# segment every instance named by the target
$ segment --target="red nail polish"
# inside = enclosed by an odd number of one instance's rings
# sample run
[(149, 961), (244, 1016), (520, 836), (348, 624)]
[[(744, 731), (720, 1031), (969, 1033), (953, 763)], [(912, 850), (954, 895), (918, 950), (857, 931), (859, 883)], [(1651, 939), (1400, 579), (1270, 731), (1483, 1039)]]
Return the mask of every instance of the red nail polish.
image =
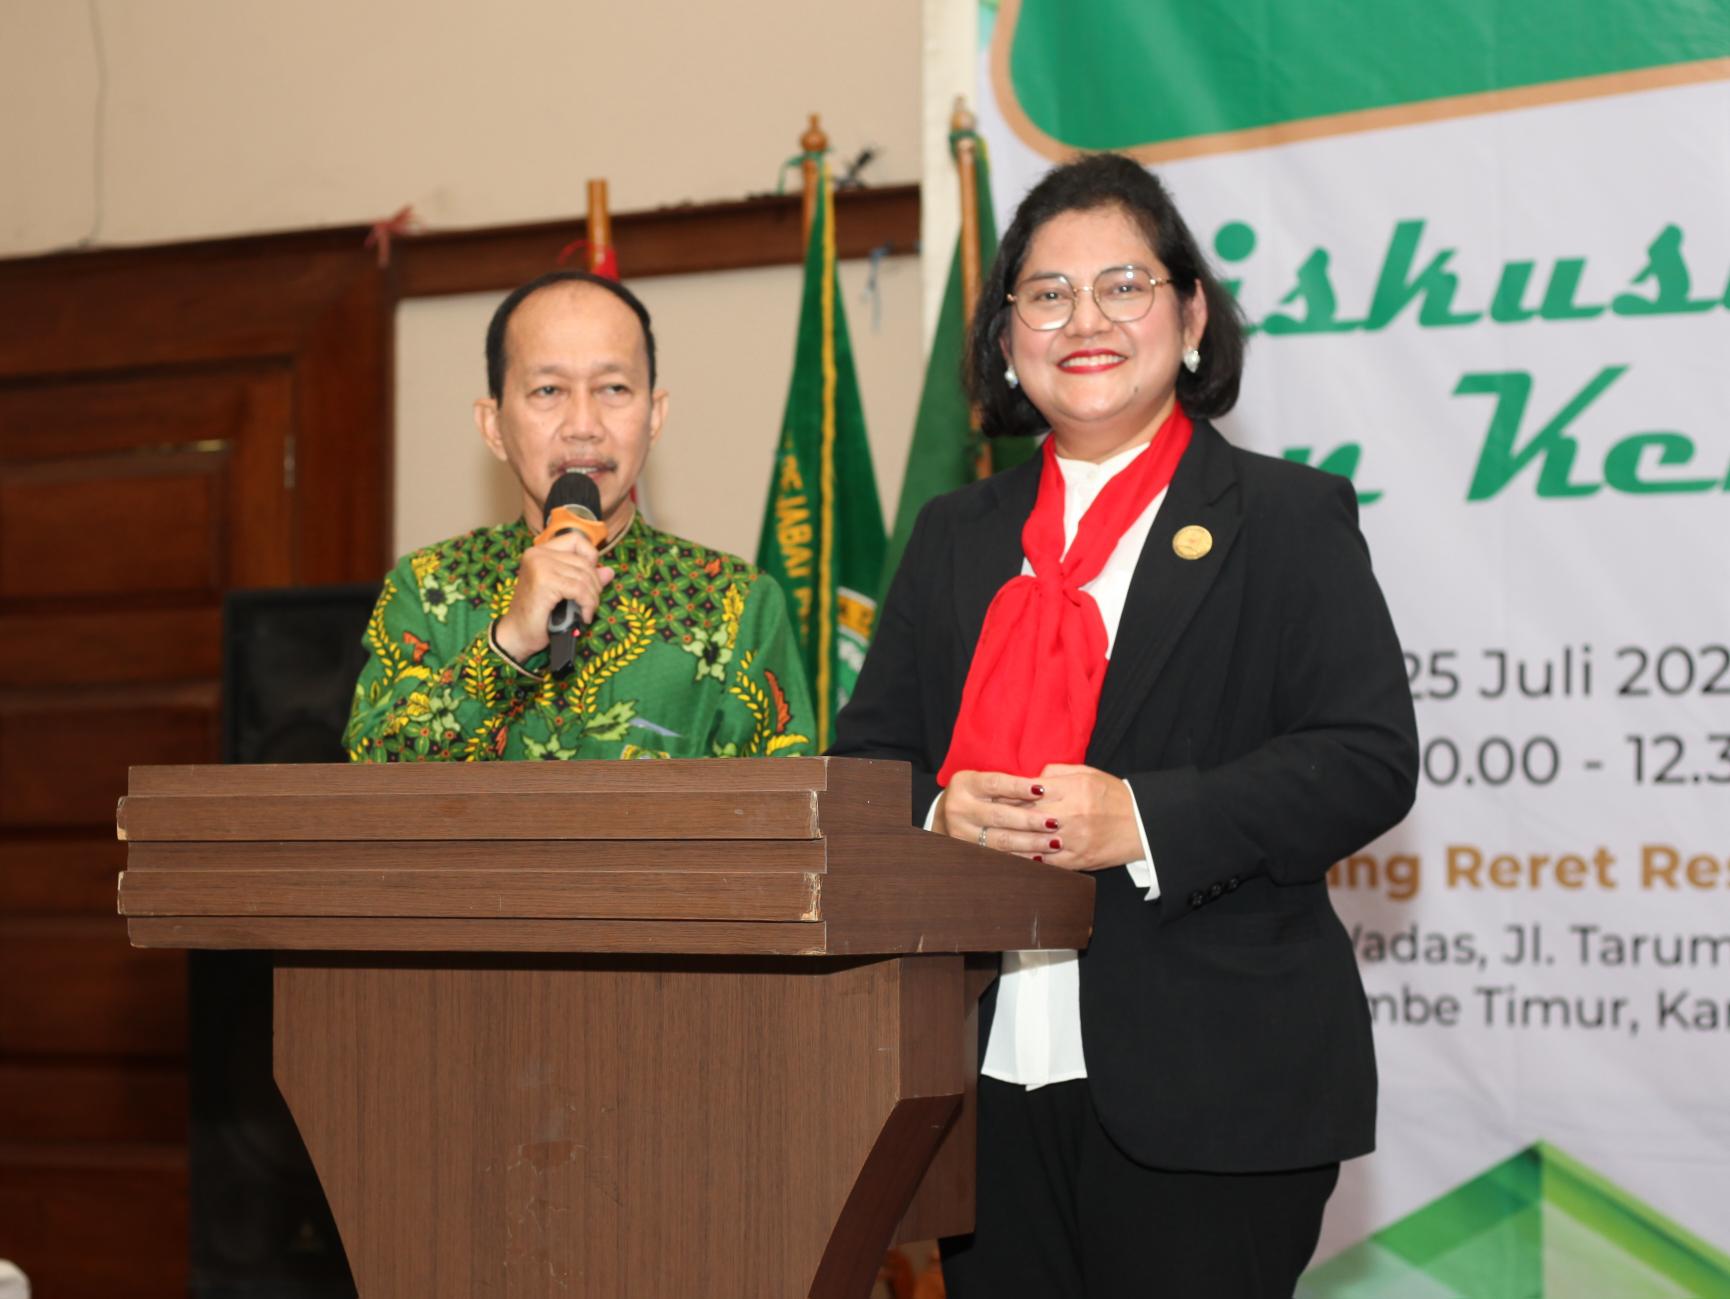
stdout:
[(1033, 797), (1043, 797), (1045, 793), (1045, 789), (1043, 785), (1035, 784), (1031, 787)]
[(1052, 830), (1056, 830), (1059, 828), (1059, 824), (1057, 820), (1053, 818), (1048, 818), (1045, 823), (1045, 828)]
[(1061, 839), (1052, 838), (1049, 842), (1049, 847), (1053, 850), (1061, 850)]
[(1032, 857), (1032, 861), (1039, 862), (1043, 862), (1043, 857), (1037, 854)]

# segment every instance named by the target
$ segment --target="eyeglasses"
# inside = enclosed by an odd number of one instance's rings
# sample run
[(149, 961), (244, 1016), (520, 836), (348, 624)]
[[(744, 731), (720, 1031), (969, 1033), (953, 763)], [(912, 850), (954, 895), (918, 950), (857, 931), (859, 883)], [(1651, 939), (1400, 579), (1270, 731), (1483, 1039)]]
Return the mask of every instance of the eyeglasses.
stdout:
[(1039, 331), (1050, 331), (1064, 327), (1072, 318), (1080, 293), (1090, 293), (1097, 308), (1107, 319), (1117, 323), (1128, 323), (1144, 317), (1151, 308), (1157, 287), (1172, 283), (1169, 277), (1157, 278), (1144, 268), (1135, 264), (1106, 268), (1096, 276), (1092, 284), (1077, 289), (1066, 276), (1058, 273), (1043, 274), (1029, 277), (1007, 296), (1021, 319), (1029, 328)]

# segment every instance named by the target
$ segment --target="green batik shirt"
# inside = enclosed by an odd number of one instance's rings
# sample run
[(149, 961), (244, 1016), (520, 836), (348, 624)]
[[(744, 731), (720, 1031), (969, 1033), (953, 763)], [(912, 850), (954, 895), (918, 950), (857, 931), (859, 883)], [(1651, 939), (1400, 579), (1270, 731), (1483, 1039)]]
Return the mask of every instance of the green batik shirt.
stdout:
[(658, 531), (637, 518), (604, 559), (616, 574), (603, 592), (594, 623), (579, 638), (572, 673), (560, 681), (545, 673), (545, 651), (519, 669), (490, 647), (489, 626), (510, 606), (521, 556), (534, 539), (525, 522), (482, 528), (408, 555), (387, 576), (364, 639), (371, 656), (358, 681), (344, 741), (354, 761), (541, 759), (803, 755), (813, 753), (814, 714), (783, 594), (772, 578), (744, 561)]

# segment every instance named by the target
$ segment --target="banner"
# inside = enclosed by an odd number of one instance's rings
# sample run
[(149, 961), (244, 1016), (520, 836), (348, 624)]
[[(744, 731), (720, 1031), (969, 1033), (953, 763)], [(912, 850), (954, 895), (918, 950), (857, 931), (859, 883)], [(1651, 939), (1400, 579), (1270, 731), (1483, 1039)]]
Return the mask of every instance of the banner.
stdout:
[(980, 119), (995, 165), (1000, 227), (1051, 161), (1085, 147), (1126, 149), (1158, 171), (1254, 323), (1242, 401), (1222, 429), (1238, 444), (1350, 476), (1404, 648), (1422, 739), (1422, 788), (1408, 822), (1335, 869), (1329, 881), (1368, 985), (1382, 1078), (1378, 1153), (1345, 1167), (1305, 1297), (1730, 1295), (1730, 7), (1716, 0), (1611, 1), (1584, 11), (1559, 1), (1243, 6), (1227, 0), (1024, 0), (981, 8)]

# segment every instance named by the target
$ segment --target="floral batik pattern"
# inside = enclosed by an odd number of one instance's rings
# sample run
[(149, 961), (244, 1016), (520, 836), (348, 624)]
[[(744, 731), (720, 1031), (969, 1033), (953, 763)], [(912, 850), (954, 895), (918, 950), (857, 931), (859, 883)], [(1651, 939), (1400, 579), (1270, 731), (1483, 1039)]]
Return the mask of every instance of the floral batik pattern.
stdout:
[(524, 523), (479, 529), (406, 556), (389, 574), (364, 636), (369, 659), (357, 685), (344, 743), (354, 761), (618, 758), (797, 755), (813, 753), (813, 713), (783, 595), (773, 579), (741, 560), (656, 530), (637, 519), (606, 558), (615, 571), (591, 626), (579, 638), (572, 673), (558, 681), (546, 673), (544, 652), (519, 669), (490, 648), (489, 628), (510, 606), (521, 555), (533, 539)]

